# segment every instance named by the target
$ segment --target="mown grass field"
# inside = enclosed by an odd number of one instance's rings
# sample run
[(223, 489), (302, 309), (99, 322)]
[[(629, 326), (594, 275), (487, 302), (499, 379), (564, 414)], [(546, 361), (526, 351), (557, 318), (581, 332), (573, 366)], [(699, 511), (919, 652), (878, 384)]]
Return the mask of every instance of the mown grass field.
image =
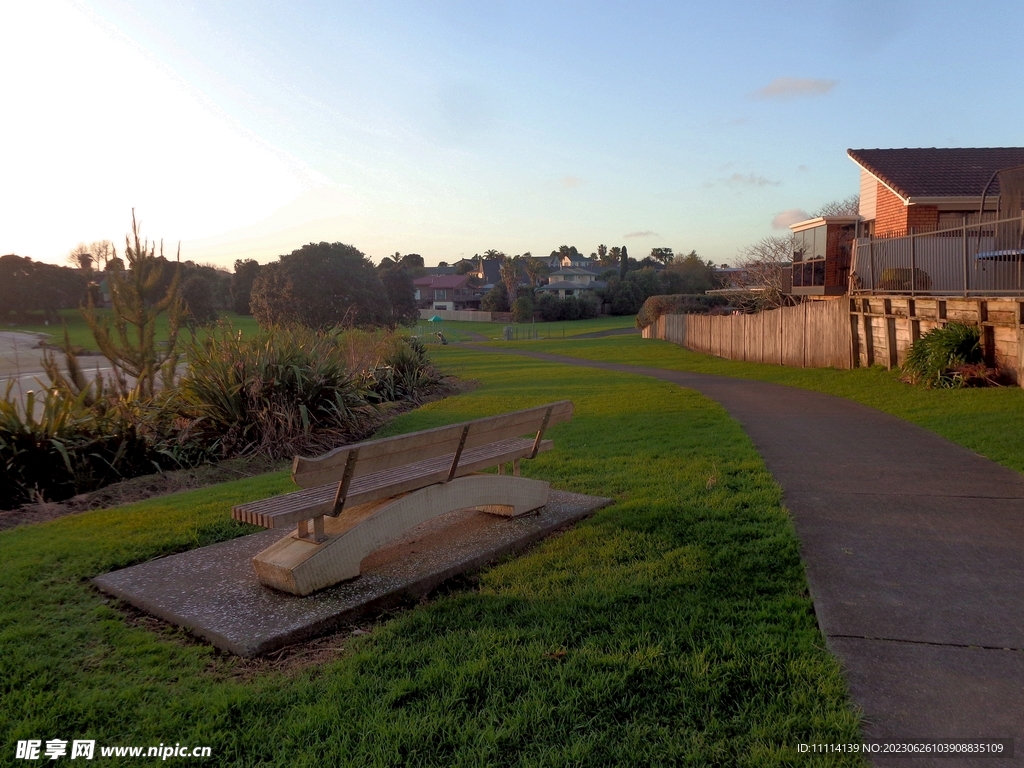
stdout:
[(827, 393), (857, 401), (915, 423), (1017, 471), (1024, 472), (1024, 390), (1017, 387), (962, 389), (926, 389), (900, 382), (900, 372), (877, 367), (851, 370), (804, 369), (728, 360), (690, 351), (666, 341), (644, 340), (636, 335), (592, 340), (511, 342), (519, 348), (605, 361), (768, 381)]
[[(86, 350), (96, 351), (95, 341), (79, 310), (72, 309), (60, 311), (63, 324), (46, 325), (42, 322), (1, 326), (1, 330), (49, 334), (51, 343), (58, 344), (63, 342), (63, 328), (65, 324), (72, 344)], [(501, 339), (504, 327), (509, 324), (490, 322), (455, 322), (431, 323), (420, 319), (411, 333), (422, 336), (430, 344), (439, 345), (433, 333), (440, 329), (449, 341), (472, 341), (475, 334), (494, 340)], [(545, 323), (539, 322), (534, 325), (540, 339), (570, 338), (582, 334), (621, 328), (633, 328), (634, 316), (607, 316), (594, 319)], [(258, 325), (252, 316), (241, 315), (228, 311), (220, 311), (220, 320), (227, 322), (246, 336), (258, 332)], [(157, 319), (157, 340), (166, 340), (168, 336), (167, 317), (165, 313)], [(531, 324), (518, 324), (519, 333), (523, 335)], [(112, 317), (110, 310), (100, 309), (100, 317)]]
[(585, 320), (526, 323), (517, 324), (494, 322), (446, 321), (434, 324), (424, 320), (419, 321), (414, 332), (418, 334), (423, 334), (428, 342), (433, 343), (433, 332), (441, 330), (448, 341), (473, 341), (473, 334), (481, 335), (492, 340), (502, 340), (504, 327), (512, 325), (517, 330), (520, 336), (535, 330), (540, 340), (570, 338), (583, 334), (625, 328), (634, 328), (635, 316), (604, 316)]
[(569, 397), (577, 406), (575, 419), (550, 431), (557, 449), (524, 466), (524, 473), (551, 480), (560, 489), (615, 497), (616, 503), (574, 529), (480, 575), (478, 587), (455, 591), (383, 620), (366, 636), (334, 636), (311, 665), (243, 662), (187, 640), (180, 632), (133, 619), (92, 589), (87, 579), (108, 570), (242, 534), (248, 529), (229, 520), (230, 504), (287, 490), (290, 480), (279, 473), (0, 533), (0, 749), (12, 760), (17, 739), (96, 738), (102, 745), (175, 743), (212, 746), (214, 764), (276, 766), (367, 765), (685, 765), (702, 766), (857, 765), (856, 758), (797, 755), (797, 744), (847, 742), (859, 739), (858, 718), (848, 701), (842, 676), (816, 628), (794, 532), (776, 486), (743, 431), (715, 404), (691, 391), (642, 377), (591, 371), (448, 347), (436, 353), (444, 365), (480, 387), (405, 415), (388, 427), (388, 434), (425, 428)]
[[(0, 330), (48, 334), (50, 343), (63, 344), (65, 326), (72, 345), (90, 351), (97, 351), (95, 341), (79, 309), (70, 309), (59, 312), (63, 323), (46, 325), (42, 321), (35, 323), (0, 326)], [(226, 321), (245, 335), (253, 334), (259, 329), (253, 317), (222, 310), (219, 315), (221, 321)], [(156, 335), (158, 340), (167, 340), (169, 333), (166, 313), (157, 317), (157, 330)], [(112, 318), (112, 312), (108, 309), (99, 309), (97, 314), (104, 318)], [(181, 333), (187, 336), (187, 330), (182, 329)]]

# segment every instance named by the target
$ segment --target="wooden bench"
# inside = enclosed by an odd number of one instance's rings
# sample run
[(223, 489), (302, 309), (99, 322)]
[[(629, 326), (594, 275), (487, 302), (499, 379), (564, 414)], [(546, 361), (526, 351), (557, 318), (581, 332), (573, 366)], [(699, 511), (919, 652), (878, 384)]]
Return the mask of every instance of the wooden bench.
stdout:
[[(518, 463), (554, 447), (544, 436), (548, 427), (571, 419), (573, 404), (566, 400), (543, 406), (419, 432), (346, 446), (314, 459), (295, 457), (292, 478), (302, 490), (232, 508), (234, 519), (274, 529), (295, 526), (296, 530), (257, 555), (252, 562), (262, 584), (300, 596), (359, 575), (363, 558), (427, 519), (458, 509), (475, 508), (498, 515), (518, 516), (546, 505), (549, 483), (521, 477)], [(498, 466), (498, 475), (476, 473)], [(504, 474), (507, 463), (513, 462), (513, 475)]]

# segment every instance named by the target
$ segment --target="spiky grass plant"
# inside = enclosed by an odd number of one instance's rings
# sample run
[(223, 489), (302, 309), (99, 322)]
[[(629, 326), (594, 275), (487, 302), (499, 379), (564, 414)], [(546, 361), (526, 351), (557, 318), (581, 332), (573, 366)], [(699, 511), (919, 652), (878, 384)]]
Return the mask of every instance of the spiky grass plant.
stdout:
[(925, 334), (913, 344), (909, 350), (903, 368), (909, 379), (926, 387), (953, 388), (964, 386), (966, 381), (964, 377), (957, 374), (957, 369), (966, 366), (973, 366), (983, 363), (983, 353), (981, 343), (981, 330), (979, 326), (953, 322), (941, 328), (936, 328)]
[(56, 386), (38, 392), (28, 391), (22, 399), (13, 393), (13, 379), (7, 386), (0, 409), (0, 510), (35, 501), (62, 500), (116, 481), (160, 469), (159, 455), (140, 433), (136, 426), (118, 414), (96, 407), (94, 387), (88, 387), (75, 394)]
[(348, 364), (348, 351), (333, 334), (320, 334), (301, 328), (276, 328), (247, 339), (223, 325), (206, 338), (193, 340), (184, 349), (189, 368), (176, 387), (173, 406), (189, 423), (189, 428), (209, 444), (216, 444), (221, 455), (226, 456), (260, 453), (276, 458), (314, 451), (366, 432), (377, 421), (357, 376)]

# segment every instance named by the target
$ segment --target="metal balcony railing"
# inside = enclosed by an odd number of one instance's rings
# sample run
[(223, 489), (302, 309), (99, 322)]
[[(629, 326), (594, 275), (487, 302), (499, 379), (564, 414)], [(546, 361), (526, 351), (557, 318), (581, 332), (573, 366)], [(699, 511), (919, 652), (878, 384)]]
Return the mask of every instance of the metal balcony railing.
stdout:
[(1024, 215), (1022, 217), (972, 223), (965, 218), (960, 226), (897, 237), (857, 239), (854, 248), (854, 261), (851, 274), (851, 293), (893, 293), (913, 295), (1024, 295)]

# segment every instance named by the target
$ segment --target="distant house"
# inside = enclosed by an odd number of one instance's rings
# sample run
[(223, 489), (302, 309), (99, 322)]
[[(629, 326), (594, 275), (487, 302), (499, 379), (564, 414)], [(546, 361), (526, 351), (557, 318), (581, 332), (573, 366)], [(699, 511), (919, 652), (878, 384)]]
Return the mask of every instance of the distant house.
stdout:
[(469, 274), (453, 275), (428, 275), (414, 280), (413, 284), (418, 307), (423, 309), (448, 310), (479, 309), (480, 295), (470, 285), (470, 278)]
[(606, 283), (597, 279), (597, 274), (591, 271), (579, 268), (566, 267), (548, 275), (548, 283), (536, 289), (538, 293), (551, 293), (562, 298), (606, 287)]

